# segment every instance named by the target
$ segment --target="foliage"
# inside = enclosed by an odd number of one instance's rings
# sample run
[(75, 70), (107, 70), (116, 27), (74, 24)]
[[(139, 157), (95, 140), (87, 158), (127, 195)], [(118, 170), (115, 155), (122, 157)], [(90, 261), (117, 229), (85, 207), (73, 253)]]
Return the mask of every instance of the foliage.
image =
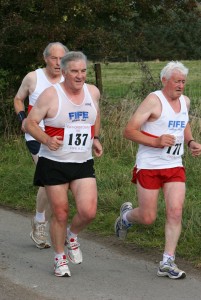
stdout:
[(165, 14), (168, 18), (168, 23), (154, 24), (146, 24), (144, 27), (144, 33), (145, 37), (144, 42), (144, 59), (151, 60), (157, 58), (161, 60), (167, 59), (167, 57), (171, 57), (175, 60), (185, 59), (199, 59), (200, 55), (201, 47), (199, 41), (199, 37), (201, 33), (201, 19), (198, 15), (196, 18), (194, 11), (187, 13), (181, 9), (176, 11), (170, 10)]
[(137, 59), (169, 59), (177, 54), (178, 59), (185, 59), (200, 58), (200, 52), (199, 39), (201, 27), (199, 6), (197, 2), (193, 0), (183, 1), (176, 1), (169, 0), (161, 1), (157, 0), (153, 1), (147, 0), (140, 1), (124, 0), (112, 0), (108, 2), (100, 0), (75, 1), (69, 0), (67, 4), (65, 0), (43, 0), (45, 1), (35, 0), (30, 1), (24, 0), (2, 0), (0, 8), (0, 24), (2, 29), (0, 33), (0, 49), (1, 67), (6, 70), (11, 70), (16, 75), (14, 82), (22, 78), (25, 74), (39, 65), (43, 64), (42, 54), (45, 47), (49, 42), (56, 41), (60, 41), (67, 45), (69, 49), (84, 51), (90, 59), (105, 61), (133, 61)]
[[(113, 49), (113, 55), (118, 48), (119, 43), (118, 38), (125, 23), (120, 19), (127, 19), (132, 13), (129, 6), (129, 1), (124, 0), (120, 1), (113, 0), (107, 3), (99, 0), (77, 1), (69, 0), (67, 4), (65, 0), (56, 1), (52, 0), (43, 0), (45, 1), (35, 0), (30, 1), (24, 0), (16, 0), (14, 4), (12, 0), (1, 1), (0, 22), (2, 30), (0, 34), (1, 39), (0, 54), (3, 69), (13, 69), (13, 65), (20, 76), (35, 68), (36, 64), (43, 64), (42, 55), (45, 46), (50, 42), (55, 41), (59, 41), (67, 45), (69, 49), (82, 50), (88, 55), (104, 58), (111, 54), (111, 49)], [(113, 31), (108, 31), (109, 26)]]
[[(42, 67), (44, 63), (42, 54), (44, 49), (49, 42), (58, 41), (62, 42), (71, 50), (82, 50), (92, 62), (103, 62), (107, 64), (111, 62), (129, 62), (138, 61), (142, 65), (142, 61), (146, 60), (199, 59), (201, 55), (200, 41), (201, 29), (201, 6), (197, 1), (191, 0), (176, 1), (170, 0), (156, 0), (152, 1), (148, 0), (139, 1), (125, 0), (112, 0), (108, 2), (100, 0), (69, 0), (66, 4), (66, 0), (29, 0), (1, 0), (0, 11), (0, 56), (1, 62), (0, 79), (0, 134), (5, 126), (10, 131), (10, 123), (14, 124), (16, 129), (14, 133), (19, 132), (19, 128), (14, 117), (14, 109), (10, 106), (25, 74), (37, 68)], [(10, 112), (6, 120), (5, 112)], [(123, 88), (122, 83), (118, 83)]]
[(5, 134), (3, 135), (8, 137), (14, 130), (15, 133), (19, 132), (19, 124), (17, 124), (16, 120), (16, 116), (14, 112), (13, 101), (13, 99), (8, 95), (12, 95), (13, 91), (11, 88), (11, 82), (9, 82), (9, 80), (12, 76), (11, 77), (11, 72), (0, 69), (0, 135)]

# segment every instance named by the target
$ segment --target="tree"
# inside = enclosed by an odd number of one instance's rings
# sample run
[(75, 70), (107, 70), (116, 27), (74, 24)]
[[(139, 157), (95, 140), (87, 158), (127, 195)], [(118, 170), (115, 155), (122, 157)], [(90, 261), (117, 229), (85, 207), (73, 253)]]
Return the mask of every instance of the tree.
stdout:
[[(98, 0), (42, 0), (14, 0), (1, 0), (0, 15), (0, 23), (2, 29), (0, 33), (0, 49), (1, 67), (6, 70), (10, 70), (15, 77), (13, 82), (18, 84), (20, 79), (29, 71), (43, 64), (42, 52), (48, 43), (54, 41), (59, 41), (67, 45), (70, 50), (82, 50), (91, 60), (114, 60), (125, 61), (128, 56), (130, 60), (145, 59), (152, 59), (156, 58), (165, 59), (171, 57), (180, 52), (180, 57), (184, 59), (188, 56), (188, 59), (198, 57), (200, 52), (198, 35), (194, 31), (194, 26), (198, 34), (200, 31), (200, 10), (197, 2), (193, 0), (180, 0), (176, 1), (170, 0), (112, 0), (108, 1)], [(188, 51), (186, 43), (190, 43), (190, 51)], [(176, 51), (177, 46), (183, 51)]]
[(59, 41), (67, 45), (69, 49), (80, 50), (85, 51), (87, 55), (96, 57), (106, 57), (114, 54), (118, 49), (117, 45), (119, 44), (120, 33), (122, 29), (122, 23), (121, 19), (129, 19), (132, 15), (132, 10), (130, 10), (130, 1), (123, 0), (123, 1), (112, 0), (109, 2), (99, 0), (75, 1), (69, 0), (66, 4), (66, 0), (55, 1), (51, 0), (34, 0), (30, 1), (24, 0), (6, 0), (1, 1), (0, 22), (2, 30), (0, 34), (1, 39), (0, 50), (0, 55), (3, 68), (12, 70), (16, 69), (20, 77), (31, 69), (35, 67), (35, 64), (43, 64), (42, 53), (45, 46), (50, 42), (55, 41)]
[[(201, 21), (200, 7), (199, 2), (192, 0), (189, 1), (185, 0), (176, 1), (170, 0), (143, 0), (141, 1), (133, 1), (133, 6), (136, 12), (135, 19), (133, 19), (133, 25), (135, 22), (135, 28), (133, 27), (133, 34), (138, 41), (137, 47), (135, 49), (136, 57), (141, 59), (148, 60), (158, 59), (162, 60), (173, 59), (199, 59), (201, 56), (199, 39), (198, 37), (201, 30), (201, 26), (200, 19)], [(135, 33), (138, 29), (138, 34)]]

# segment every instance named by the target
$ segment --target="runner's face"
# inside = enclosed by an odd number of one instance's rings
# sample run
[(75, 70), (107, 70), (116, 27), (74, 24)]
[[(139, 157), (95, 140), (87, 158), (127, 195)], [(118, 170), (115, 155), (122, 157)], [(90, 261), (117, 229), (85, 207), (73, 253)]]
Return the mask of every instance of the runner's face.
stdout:
[(174, 100), (174, 99), (178, 99), (183, 93), (185, 87), (186, 81), (186, 76), (185, 76), (178, 71), (175, 71), (172, 75), (168, 80), (164, 78), (163, 77), (164, 90), (170, 97), (171, 98)]
[(69, 63), (67, 69), (65, 73), (63, 74), (66, 80), (65, 80), (67, 84), (71, 89), (76, 90), (80, 90), (83, 86), (86, 80), (87, 70), (86, 62), (83, 60), (79, 60), (77, 61), (73, 61)]
[(52, 46), (52, 48), (50, 50), (50, 54), (49, 56), (45, 58), (46, 66), (46, 68), (50, 76), (54, 77), (59, 76), (61, 75), (61, 71), (60, 66), (61, 60), (62, 58), (66, 53), (62, 47), (57, 45), (58, 46)]

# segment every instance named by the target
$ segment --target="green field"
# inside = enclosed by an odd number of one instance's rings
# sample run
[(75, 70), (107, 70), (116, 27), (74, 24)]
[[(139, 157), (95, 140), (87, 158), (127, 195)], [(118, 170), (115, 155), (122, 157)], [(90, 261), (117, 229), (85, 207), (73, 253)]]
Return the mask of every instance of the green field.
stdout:
[[(101, 65), (102, 71), (103, 93), (100, 104), (102, 118), (101, 139), (104, 149), (104, 154), (100, 159), (95, 159), (95, 164), (99, 195), (97, 218), (87, 229), (108, 236), (113, 235), (113, 224), (119, 212), (119, 208), (123, 201), (132, 201), (135, 207), (137, 203), (135, 185), (130, 183), (131, 173), (134, 163), (137, 146), (122, 137), (122, 131), (131, 114), (142, 99), (142, 95), (153, 90), (155, 86), (154, 82), (159, 84), (159, 72), (166, 62), (147, 62), (148, 69), (143, 74), (138, 63), (111, 63)], [(35, 206), (35, 198), (37, 189), (32, 185), (32, 181), (35, 167), (25, 146), (23, 136), (11, 136), (7, 138), (1, 138), (0, 143), (1, 154), (0, 159), (0, 204), (14, 209), (34, 212)], [(201, 266), (201, 193), (200, 189), (201, 171), (201, 158), (192, 158), (187, 148), (184, 157), (184, 162), (187, 172), (187, 190), (183, 218), (183, 228), (176, 255), (186, 258), (197, 266)], [(137, 247), (148, 249), (152, 248), (163, 251), (164, 243), (164, 231), (165, 207), (162, 195), (161, 194), (158, 206), (158, 218), (153, 226), (144, 226), (136, 225), (129, 232), (127, 242), (132, 243)], [(192, 126), (195, 140), (201, 142), (199, 115), (200, 117), (201, 81), (201, 61), (183, 62), (190, 70), (185, 93), (190, 97), (192, 105), (191, 114), (194, 116)], [(93, 66), (89, 64), (89, 71), (88, 76), (89, 82), (94, 82), (94, 75)], [(70, 194), (71, 215), (75, 209), (73, 200)]]
[[(150, 85), (150, 81), (149, 76), (151, 75), (156, 83), (159, 83), (160, 77), (160, 72), (162, 68), (166, 65), (167, 61), (163, 62), (159, 62), (132, 63), (115, 63), (101, 64), (102, 81), (103, 85), (103, 90), (104, 96), (114, 99), (126, 98), (129, 94), (132, 98), (131, 89), (135, 90), (142, 85), (142, 82), (145, 81), (144, 83)], [(200, 97), (201, 91), (201, 61), (182, 61), (187, 68), (189, 68), (189, 73), (187, 81), (186, 89), (186, 93), (190, 98), (193, 97), (193, 98)], [(88, 80), (95, 83), (94, 70), (93, 65), (89, 63), (88, 76)], [(146, 66), (148, 68), (149, 74), (145, 69)], [(150, 92), (153, 86), (150, 86)], [(144, 71), (142, 71), (142, 67)]]

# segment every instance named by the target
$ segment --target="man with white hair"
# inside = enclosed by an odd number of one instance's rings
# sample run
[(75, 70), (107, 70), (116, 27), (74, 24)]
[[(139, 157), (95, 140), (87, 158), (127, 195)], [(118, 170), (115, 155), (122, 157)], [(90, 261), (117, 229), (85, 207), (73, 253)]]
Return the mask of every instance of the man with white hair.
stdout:
[[(100, 122), (100, 112), (99, 105), (100, 93), (97, 87), (91, 84), (85, 83), (87, 74), (87, 58), (82, 52), (70, 51), (61, 59), (61, 67), (64, 81), (53, 86), (45, 90), (41, 95), (28, 116), (25, 124), (27, 131), (41, 143), (41, 147), (35, 173), (34, 180), (35, 185), (45, 187), (52, 210), (52, 216), (50, 226), (51, 241), (54, 248), (54, 275), (61, 277), (70, 277), (71, 273), (68, 266), (68, 259), (75, 264), (80, 264), (83, 260), (82, 253), (78, 239), (78, 234), (96, 217), (97, 203), (97, 189), (94, 165), (93, 152), (98, 158), (103, 154), (102, 146), (99, 140)], [(76, 205), (76, 212), (71, 221), (71, 224), (68, 224), (69, 209), (68, 196), (69, 188), (74, 197)], [(44, 120), (45, 131), (41, 130), (39, 125), (41, 120)], [(64, 242), (68, 248), (65, 253)], [(67, 223), (69, 226), (66, 232)]]
[(157, 274), (159, 276), (167, 276), (172, 279), (186, 278), (185, 272), (179, 269), (175, 263), (175, 252), (181, 231), (182, 213), (185, 196), (185, 180), (186, 182), (185, 170), (182, 163), (182, 157), (184, 150), (184, 143), (186, 143), (193, 156), (201, 155), (201, 145), (194, 141), (189, 123), (188, 113), (190, 106), (190, 101), (188, 97), (183, 95), (188, 70), (182, 63), (171, 61), (165, 66), (161, 72), (162, 89), (149, 94), (139, 106), (127, 124), (124, 131), (124, 137), (139, 144), (133, 175), (132, 182), (137, 184), (138, 204), (138, 208), (133, 208), (131, 202), (127, 202), (123, 203), (120, 209), (120, 216), (116, 219), (115, 226), (115, 233), (121, 239), (125, 238), (129, 227), (136, 223), (148, 225), (153, 223), (157, 216), (157, 205), (160, 188), (162, 188), (166, 206), (165, 245), (163, 259), (160, 263)]
[[(40, 147), (40, 143), (34, 139), (31, 135), (27, 133), (24, 126), (26, 117), (24, 102), (27, 97), (29, 97), (28, 113), (30, 112), (40, 94), (47, 88), (55, 84), (64, 80), (63, 75), (62, 77), (60, 66), (61, 58), (69, 51), (66, 46), (59, 42), (53, 42), (48, 44), (43, 53), (44, 60), (47, 65), (43, 68), (38, 68), (37, 70), (30, 72), (25, 76), (17, 93), (14, 99), (14, 107), (20, 122), (22, 131), (25, 132), (25, 138), (27, 147), (30, 152), (34, 162), (37, 163), (38, 159), (38, 155)], [(36, 203), (36, 212), (35, 216), (32, 220), (32, 230), (30, 234), (31, 239), (33, 240), (37, 248), (42, 249), (48, 248), (51, 246), (48, 240), (47, 226), (50, 213), (46, 192), (44, 187), (40, 187), (37, 194)], [(43, 129), (43, 121), (41, 121), (40, 125)]]

